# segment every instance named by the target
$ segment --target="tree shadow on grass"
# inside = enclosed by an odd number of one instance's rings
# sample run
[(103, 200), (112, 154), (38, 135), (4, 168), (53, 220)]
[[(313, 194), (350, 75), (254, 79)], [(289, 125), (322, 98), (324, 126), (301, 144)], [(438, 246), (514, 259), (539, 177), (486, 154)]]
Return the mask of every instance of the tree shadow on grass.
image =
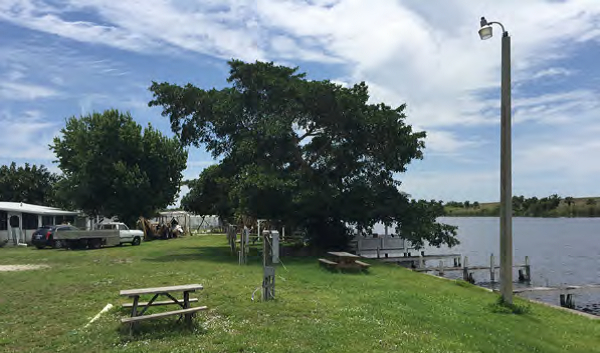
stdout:
[[(175, 251), (166, 251), (159, 256), (143, 258), (142, 261), (164, 263), (180, 261), (210, 261), (222, 263), (238, 263), (238, 254), (233, 254), (228, 246), (222, 246), (220, 247), (184, 247), (180, 248)], [(310, 257), (282, 256), (281, 260), (285, 265), (290, 264), (300, 264), (315, 263), (317, 257)], [(248, 256), (248, 264), (262, 264), (262, 253), (252, 248)]]
[[(163, 255), (150, 258), (145, 258), (141, 261), (154, 262), (159, 262), (163, 263), (167, 262), (186, 261), (196, 261), (200, 260), (204, 261), (225, 262), (229, 262), (237, 260), (237, 257), (232, 254), (230, 248), (226, 246), (222, 247), (192, 247), (180, 248), (178, 252), (169, 251), (165, 251)], [(194, 250), (194, 252), (190, 252), (190, 250)]]
[(172, 339), (178, 337), (194, 335), (200, 336), (205, 335), (207, 331), (198, 320), (202, 320), (195, 317), (191, 327), (187, 326), (184, 322), (171, 318), (164, 318), (159, 320), (139, 322), (133, 333), (131, 333), (129, 324), (121, 325), (117, 330), (120, 336), (121, 343), (125, 343), (135, 341), (149, 341), (167, 339)]
[[(212, 246), (210, 247), (183, 247), (171, 252), (167, 251), (159, 256), (143, 258), (141, 261), (158, 263), (183, 262), (187, 261), (191, 262), (198, 261), (209, 261), (217, 263), (221, 263), (238, 264), (238, 254), (231, 254), (231, 249), (227, 246), (218, 247)], [(318, 256), (281, 256), (279, 264), (274, 264), (275, 267), (286, 269), (286, 266), (318, 266)], [(262, 266), (263, 260), (262, 253), (254, 250), (249, 251), (247, 265), (254, 265)], [(368, 275), (371, 270), (363, 271), (348, 269), (338, 271), (336, 270), (330, 271), (323, 269), (324, 272), (338, 273), (346, 275)]]

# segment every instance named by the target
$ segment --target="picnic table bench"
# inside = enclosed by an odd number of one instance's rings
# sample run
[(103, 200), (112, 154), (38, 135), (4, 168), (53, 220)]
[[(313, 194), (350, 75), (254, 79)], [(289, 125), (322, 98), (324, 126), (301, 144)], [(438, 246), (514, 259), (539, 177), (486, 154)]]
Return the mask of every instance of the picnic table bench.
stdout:
[(360, 256), (346, 252), (328, 252), (328, 255), (332, 256), (336, 260), (331, 260), (323, 258), (318, 259), (320, 264), (332, 269), (342, 270), (346, 269), (359, 270), (366, 270), (371, 265), (359, 260)]
[[(186, 324), (191, 325), (193, 315), (199, 311), (206, 310), (207, 306), (190, 307), (190, 303), (194, 302), (198, 302), (198, 298), (190, 298), (190, 293), (203, 289), (203, 286), (198, 284), (183, 285), (137, 289), (121, 290), (119, 295), (133, 298), (133, 303), (126, 303), (121, 306), (124, 308), (131, 308), (131, 316), (120, 319), (122, 323), (130, 324), (131, 333), (136, 323), (140, 321), (178, 315), (185, 318)], [(181, 309), (177, 310), (152, 314), (144, 315), (150, 307), (157, 306), (163, 306), (166, 305), (179, 305)], [(139, 300), (141, 295), (150, 295), (154, 296), (147, 302), (140, 302)], [(183, 292), (183, 299), (176, 299), (173, 294)], [(165, 296), (170, 300), (160, 301), (155, 301), (160, 295)]]

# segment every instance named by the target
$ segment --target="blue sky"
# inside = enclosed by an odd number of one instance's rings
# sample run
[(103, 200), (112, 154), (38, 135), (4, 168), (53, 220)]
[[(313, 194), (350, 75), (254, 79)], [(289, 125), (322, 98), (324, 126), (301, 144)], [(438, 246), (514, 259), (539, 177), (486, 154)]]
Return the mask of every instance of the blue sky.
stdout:
[[(564, 196), (599, 195), (600, 142), (600, 0), (549, 1), (385, 0), (177, 0), (114, 1), (108, 0), (0, 0), (0, 120), (4, 126), (0, 147), (0, 162), (37, 163), (52, 166), (53, 154), (46, 148), (68, 117), (111, 108), (127, 110), (142, 124), (150, 123), (170, 135), (168, 120), (160, 116), (160, 109), (146, 107), (151, 97), (147, 89), (153, 80), (184, 84), (189, 82), (204, 88), (226, 86), (227, 59), (266, 60), (299, 67), (313, 79), (331, 79), (346, 85), (365, 80), (371, 88), (372, 101), (394, 105), (408, 103), (408, 123), (428, 133), (424, 160), (412, 162), (402, 179), (402, 189), (417, 198), (492, 201), (499, 199), (499, 116), (500, 38), (498, 27), (492, 40), (480, 41), (477, 32), (481, 15), (503, 23), (513, 38), (513, 193), (540, 197), (555, 193)], [(214, 161), (202, 149), (191, 151), (185, 178), (193, 178)]]

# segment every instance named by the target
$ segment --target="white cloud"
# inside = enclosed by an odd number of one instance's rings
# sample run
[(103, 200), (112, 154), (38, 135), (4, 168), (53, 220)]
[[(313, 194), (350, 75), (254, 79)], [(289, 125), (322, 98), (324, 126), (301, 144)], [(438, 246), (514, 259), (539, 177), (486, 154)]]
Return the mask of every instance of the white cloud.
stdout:
[(568, 76), (572, 74), (572, 70), (568, 70), (564, 68), (556, 67), (551, 67), (551, 68), (540, 70), (530, 77), (530, 79), (537, 79), (553, 77), (558, 76)]
[[(392, 104), (408, 101), (411, 108), (410, 121), (429, 128), (438, 126), (486, 124), (490, 121), (480, 114), (481, 102), (472, 93), (482, 89), (493, 88), (499, 86), (500, 44), (481, 42), (476, 35), (480, 14), (489, 14), (489, 19), (501, 18), (514, 37), (513, 48), (516, 76), (525, 70), (569, 52), (568, 41), (581, 40), (599, 18), (600, 3), (588, 1), (554, 2), (534, 1), (524, 2), (508, 1), (502, 3), (454, 1), (448, 1), (423, 4), (412, 1), (401, 2), (345, 0), (328, 7), (291, 0), (284, 1), (262, 0), (257, 3), (262, 22), (275, 30), (284, 32), (291, 38), (303, 37), (321, 45), (322, 50), (329, 55), (344, 59), (351, 67), (353, 80), (365, 80), (370, 84), (375, 100), (382, 100)], [(537, 73), (538, 77), (562, 73), (556, 70)]]
[[(515, 130), (532, 123), (560, 127), (557, 131), (534, 136), (524, 155), (516, 154), (515, 172), (553, 165), (569, 152), (592, 158), (586, 151), (598, 152), (594, 136), (585, 133), (600, 113), (597, 87), (573, 89), (556, 84), (581, 74), (563, 62), (586, 41), (598, 41), (600, 37), (600, 2), (596, 0), (551, 1), (537, 0), (524, 1), (418, 0), (283, 0), (163, 1), (64, 0), (62, 9), (49, 1), (5, 0), (0, 4), (0, 19), (22, 26), (84, 42), (95, 43), (143, 53), (170, 53), (174, 50), (206, 54), (219, 58), (237, 57), (245, 60), (266, 59), (298, 65), (298, 61), (335, 64), (343, 82), (365, 81), (370, 85), (373, 102), (383, 101), (395, 107), (407, 101), (408, 122), (428, 132), (427, 151), (458, 159), (463, 152), (485, 147), (479, 136), (468, 136), (465, 128), (475, 126), (488, 132), (499, 124), (500, 36), (496, 27), (496, 38), (482, 43), (477, 36), (480, 15), (502, 21), (512, 36), (513, 99)], [(429, 193), (465, 188), (461, 181), (483, 185), (485, 178), (469, 178), (473, 171), (454, 177), (455, 184), (444, 183), (445, 178), (416, 173), (412, 182), (415, 186), (427, 184)], [(100, 61), (97, 71), (107, 75), (127, 72), (124, 68)], [(573, 157), (567, 167), (587, 175), (590, 163)], [(15, 80), (25, 81), (27, 73), (13, 64), (10, 69)], [(85, 22), (70, 20), (71, 11), (84, 11), (90, 13)], [(59, 73), (50, 81), (57, 85), (69, 85), (69, 79)], [(541, 83), (545, 91), (527, 91), (527, 85)], [(485, 189), (496, 193), (498, 188), (490, 184)], [(515, 145), (526, 139), (515, 139)], [(572, 147), (578, 142), (582, 149)]]
[(426, 145), (426, 155), (430, 153), (434, 154), (451, 155), (460, 153), (466, 148), (472, 148), (479, 147), (485, 143), (481, 141), (462, 139), (454, 133), (440, 130), (427, 130)]
[(5, 82), (0, 82), (0, 98), (8, 100), (36, 100), (36, 99), (53, 97), (59, 95), (59, 92), (51, 88), (40, 85), (18, 82), (3, 81)]
[(49, 150), (48, 146), (52, 141), (53, 137), (58, 134), (59, 128), (56, 123), (46, 120), (42, 118), (43, 114), (38, 111), (26, 111), (14, 116), (10, 111), (4, 111), (0, 113), (0, 125), (2, 126), (3, 136), (0, 140), (0, 158), (10, 160), (22, 159), (45, 162), (47, 164), (54, 158), (54, 154)]
[[(42, 2), (30, 0), (8, 0), (0, 4), (0, 19), (33, 29), (62, 36), (79, 41), (106, 45), (127, 50), (150, 53), (154, 53), (160, 49), (171, 48), (183, 49), (228, 58), (233, 56), (245, 59), (255, 59), (263, 57), (258, 47), (258, 40), (252, 10), (242, 2), (233, 0), (215, 1), (204, 1), (200, 10), (193, 2), (167, 2), (162, 0), (132, 1), (114, 1), (110, 0), (66, 1), (62, 3), (62, 7), (54, 6), (49, 2)], [(99, 17), (97, 22), (67, 20), (63, 14), (75, 11), (91, 11)]]
[(598, 99), (598, 93), (590, 90), (576, 90), (565, 92), (544, 94), (532, 97), (515, 99), (513, 103), (514, 117), (514, 123), (523, 123), (529, 121), (535, 121), (547, 124), (570, 124), (577, 123), (578, 127), (585, 129), (588, 123), (596, 121), (600, 115), (600, 99)]
[(442, 173), (434, 172), (408, 173), (401, 177), (402, 184), (400, 189), (406, 192), (415, 198), (429, 200), (433, 199), (447, 201), (462, 201), (466, 200), (491, 201), (497, 200), (496, 192), (499, 184), (499, 173), (494, 171), (465, 171), (463, 172), (446, 172)]
[(216, 161), (190, 161), (188, 160), (187, 164), (188, 168), (196, 168), (200, 167), (203, 169), (206, 167), (219, 163)]
[(526, 141), (522, 142), (514, 154), (514, 170), (530, 176), (541, 175), (560, 175), (564, 180), (583, 179), (590, 181), (597, 180), (597, 176), (600, 171), (600, 163), (595, 162), (600, 154), (600, 142), (597, 138), (600, 128), (600, 124), (596, 123), (595, 125), (588, 125), (588, 131), (578, 131), (572, 135), (566, 135), (562, 138), (557, 139), (554, 135), (546, 134), (530, 138)]

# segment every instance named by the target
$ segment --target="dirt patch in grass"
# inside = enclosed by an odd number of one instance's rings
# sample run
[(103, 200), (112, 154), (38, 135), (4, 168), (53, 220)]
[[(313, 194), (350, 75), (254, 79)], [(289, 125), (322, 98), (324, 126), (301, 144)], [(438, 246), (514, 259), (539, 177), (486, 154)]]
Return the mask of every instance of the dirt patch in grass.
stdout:
[(48, 268), (50, 267), (47, 265), (37, 265), (27, 264), (25, 265), (0, 265), (0, 272), (24, 271)]

